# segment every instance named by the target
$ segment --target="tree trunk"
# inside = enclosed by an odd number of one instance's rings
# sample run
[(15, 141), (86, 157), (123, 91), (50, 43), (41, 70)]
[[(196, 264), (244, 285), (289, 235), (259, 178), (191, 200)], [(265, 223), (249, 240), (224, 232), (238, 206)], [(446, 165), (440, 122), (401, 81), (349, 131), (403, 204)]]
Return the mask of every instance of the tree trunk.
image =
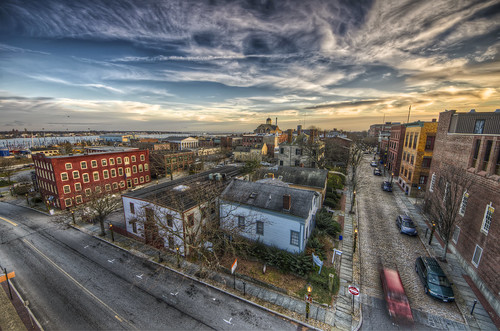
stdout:
[(446, 240), (445, 243), (443, 257), (443, 261), (446, 261), (447, 251), (449, 240)]
[(101, 231), (100, 236), (104, 237), (106, 235), (105, 230), (104, 224), (104, 220), (103, 218), (99, 218), (100, 228), (101, 226)]

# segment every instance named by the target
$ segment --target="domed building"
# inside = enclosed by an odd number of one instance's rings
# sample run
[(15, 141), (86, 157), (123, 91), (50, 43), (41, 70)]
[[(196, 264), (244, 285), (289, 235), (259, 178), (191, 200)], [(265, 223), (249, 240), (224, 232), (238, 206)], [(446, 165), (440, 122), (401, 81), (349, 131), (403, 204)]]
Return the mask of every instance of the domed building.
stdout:
[(276, 121), (276, 125), (273, 125), (272, 123), (272, 119), (267, 117), (266, 122), (267, 123), (259, 125), (254, 131), (254, 133), (267, 134), (273, 134), (277, 133), (281, 134), (282, 132), (279, 128), (277, 124), (277, 118)]

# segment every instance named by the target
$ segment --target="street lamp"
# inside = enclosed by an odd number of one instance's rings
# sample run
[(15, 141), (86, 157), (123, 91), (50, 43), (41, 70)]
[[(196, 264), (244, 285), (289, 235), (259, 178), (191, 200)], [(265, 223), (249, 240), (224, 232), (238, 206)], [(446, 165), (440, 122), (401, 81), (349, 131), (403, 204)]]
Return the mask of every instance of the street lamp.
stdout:
[(353, 194), (351, 202), (350, 213), (352, 213), (353, 207), (355, 202), (356, 194), (356, 189), (355, 191), (354, 189)]
[(311, 291), (312, 293), (312, 286), (313, 285), (309, 284), (307, 286), (307, 295), (305, 299), (306, 299), (306, 319), (310, 318), (309, 317), (310, 309), (310, 302), (312, 302)]
[(355, 227), (354, 234), (354, 239), (353, 250), (353, 254), (354, 254), (356, 250), (357, 240), (358, 229), (356, 228)]
[(391, 187), (392, 185), (394, 174), (394, 172), (392, 172), (391, 177)]
[(180, 258), (179, 253), (180, 255), (179, 251), (179, 247), (177, 245), (176, 249), (177, 253), (177, 267), (180, 268)]

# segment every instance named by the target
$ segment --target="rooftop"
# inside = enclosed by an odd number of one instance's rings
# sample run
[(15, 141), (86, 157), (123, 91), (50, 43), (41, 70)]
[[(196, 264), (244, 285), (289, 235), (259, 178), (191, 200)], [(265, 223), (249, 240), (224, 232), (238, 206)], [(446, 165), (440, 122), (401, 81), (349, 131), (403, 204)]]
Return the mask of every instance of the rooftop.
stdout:
[(254, 178), (259, 179), (269, 178), (270, 173), (274, 174), (275, 181), (278, 181), (281, 175), (281, 181), (291, 184), (305, 186), (320, 188), (323, 188), (327, 179), (328, 174), (328, 170), (311, 168), (280, 166), (273, 166), (275, 167), (261, 168), (256, 171)]

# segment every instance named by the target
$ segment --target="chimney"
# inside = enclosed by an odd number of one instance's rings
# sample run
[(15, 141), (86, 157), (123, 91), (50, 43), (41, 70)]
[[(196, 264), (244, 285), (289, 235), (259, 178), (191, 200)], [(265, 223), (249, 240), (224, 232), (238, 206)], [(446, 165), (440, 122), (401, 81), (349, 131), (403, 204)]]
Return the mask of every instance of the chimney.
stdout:
[(436, 119), (434, 118), (433, 117), (432, 122), (436, 122)]
[(286, 211), (290, 211), (291, 207), (291, 195), (287, 194), (283, 195), (283, 210)]
[(312, 129), (310, 130), (309, 143), (312, 144), (313, 144), (315, 140), (316, 130), (317, 129)]
[(293, 137), (292, 133), (292, 129), (288, 129), (288, 143), (290, 143), (291, 145), (292, 141), (292, 137)]
[(298, 125), (297, 128), (297, 134), (300, 135), (302, 131), (302, 125)]
[(276, 120), (276, 126), (278, 126), (278, 123), (277, 116), (275, 122)]

